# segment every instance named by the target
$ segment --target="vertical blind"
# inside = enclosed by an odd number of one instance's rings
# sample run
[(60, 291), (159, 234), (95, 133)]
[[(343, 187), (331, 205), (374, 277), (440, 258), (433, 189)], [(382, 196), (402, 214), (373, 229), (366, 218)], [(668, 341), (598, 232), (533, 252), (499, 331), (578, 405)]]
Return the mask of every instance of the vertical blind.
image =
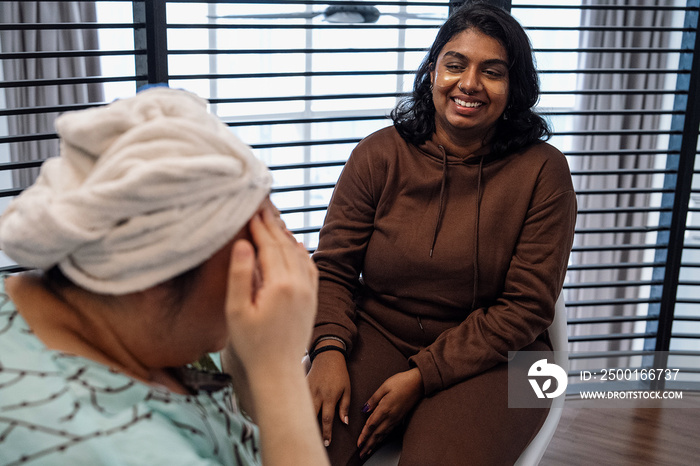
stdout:
[[(273, 199), (291, 230), (313, 252), (334, 184), (352, 148), (364, 136), (391, 123), (386, 117), (399, 98), (411, 91), (414, 73), (444, 19), (459, 1), (249, 1), (146, 1), (0, 2), (0, 208), (30, 184), (42, 160), (58, 154), (58, 141), (51, 125), (58, 114), (131, 96), (141, 85), (159, 83), (190, 90), (209, 100), (211, 109), (270, 166), (274, 176)], [(617, 367), (672, 367), (680, 369), (678, 379), (665, 386), (700, 389), (700, 163), (697, 158), (700, 109), (698, 42), (698, 0), (558, 0), (533, 2), (498, 0), (525, 26), (534, 47), (543, 91), (538, 108), (551, 122), (555, 134), (551, 142), (568, 156), (580, 205), (575, 241), (565, 285), (572, 365), (570, 391), (582, 386), (578, 371)], [(10, 273), (20, 269), (3, 257), (2, 270)]]

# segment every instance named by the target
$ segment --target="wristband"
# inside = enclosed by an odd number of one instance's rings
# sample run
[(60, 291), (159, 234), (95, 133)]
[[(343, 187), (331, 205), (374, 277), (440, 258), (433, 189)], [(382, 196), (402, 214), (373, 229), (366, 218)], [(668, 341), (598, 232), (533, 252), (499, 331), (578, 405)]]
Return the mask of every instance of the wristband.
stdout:
[(314, 347), (326, 340), (332, 340), (337, 341), (342, 344), (343, 348), (347, 350), (346, 344), (342, 338), (332, 335), (323, 335), (317, 339), (315, 344)]
[(316, 348), (313, 352), (310, 353), (309, 358), (311, 363), (313, 363), (313, 360), (320, 354), (327, 351), (337, 351), (343, 354), (344, 357), (347, 361), (347, 355), (346, 351), (342, 348), (338, 346), (332, 345), (327, 345), (320, 348)]

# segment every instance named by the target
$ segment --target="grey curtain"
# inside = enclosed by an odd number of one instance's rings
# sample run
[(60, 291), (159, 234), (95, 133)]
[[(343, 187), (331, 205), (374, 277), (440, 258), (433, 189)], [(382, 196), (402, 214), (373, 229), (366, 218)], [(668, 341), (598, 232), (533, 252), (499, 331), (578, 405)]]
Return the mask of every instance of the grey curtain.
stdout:
[[(5, 81), (22, 81), (21, 85), (5, 88), (7, 109), (37, 108), (80, 103), (103, 102), (102, 84), (36, 85), (32, 85), (31, 80), (101, 76), (99, 57), (62, 57), (58, 58), (35, 58), (2, 60)], [(97, 30), (91, 29), (66, 29), (18, 30), (0, 31), (0, 42), (3, 52), (37, 52), (98, 50)], [(18, 1), (0, 3), (0, 23), (30, 24), (96, 22), (95, 2), (61, 2)], [(53, 124), (58, 112), (23, 114), (8, 117), (8, 133), (13, 136), (28, 136), (55, 132)], [(58, 141), (53, 139), (14, 143), (10, 145), (10, 159), (16, 162), (41, 160), (58, 154)], [(38, 173), (38, 169), (13, 170), (13, 183), (15, 187), (24, 188), (31, 184)]]
[[(600, 132), (624, 130), (657, 130), (661, 121), (658, 115), (645, 114), (644, 110), (662, 109), (662, 96), (655, 94), (593, 94), (580, 96), (577, 104), (578, 110), (641, 110), (635, 114), (595, 115), (580, 117), (576, 129), (590, 131), (591, 135), (577, 138), (574, 151), (609, 151), (609, 155), (588, 155), (572, 157), (571, 164), (574, 171), (610, 172), (614, 170), (655, 168), (654, 155), (634, 154), (636, 150), (657, 149), (657, 135), (639, 134), (605, 136)], [(580, 54), (579, 69), (615, 69), (621, 73), (595, 73), (580, 75), (578, 90), (651, 90), (664, 88), (664, 74), (625, 73), (626, 70), (667, 68), (666, 53), (631, 53), (591, 52)], [(614, 251), (589, 251), (572, 255), (572, 264), (577, 265), (608, 264), (601, 269), (572, 272), (570, 278), (576, 283), (636, 281), (642, 278), (642, 267), (618, 268), (618, 264), (639, 264), (644, 262), (644, 249)], [(669, 33), (641, 31), (583, 31), (579, 43), (582, 49), (594, 47), (645, 48), (668, 47)], [(582, 25), (619, 27), (638, 26), (669, 26), (671, 20), (669, 12), (646, 10), (595, 10), (582, 10)], [(652, 187), (652, 174), (606, 175), (593, 174), (575, 177), (576, 190), (609, 190)], [(647, 213), (620, 212), (615, 214), (588, 214), (579, 216), (578, 229), (618, 228), (622, 229), (647, 225)], [(649, 194), (609, 194), (579, 196), (580, 210), (644, 207), (649, 205)], [(617, 233), (577, 235), (575, 246), (594, 249), (598, 247), (645, 244), (649, 232), (621, 232)], [(571, 301), (631, 299), (638, 298), (638, 287), (622, 287), (571, 288), (567, 297)], [(633, 305), (616, 304), (605, 307), (586, 308), (582, 306), (574, 309), (569, 317), (600, 317), (602, 313), (613, 316), (634, 314), (638, 309)], [(627, 333), (633, 331), (633, 323), (570, 327), (570, 335)], [(629, 349), (630, 340), (613, 340), (604, 342), (576, 343), (572, 349), (576, 351), (600, 351)], [(663, 5), (664, 0), (583, 0), (583, 5)]]

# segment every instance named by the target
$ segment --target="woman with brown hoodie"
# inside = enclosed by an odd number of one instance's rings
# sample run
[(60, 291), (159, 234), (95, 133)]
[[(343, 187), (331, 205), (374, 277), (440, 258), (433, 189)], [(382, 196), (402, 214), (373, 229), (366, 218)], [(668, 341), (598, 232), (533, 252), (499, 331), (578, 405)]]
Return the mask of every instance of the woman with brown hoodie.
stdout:
[(333, 465), (362, 464), (387, 436), (404, 436), (400, 465), (513, 464), (543, 423), (548, 409), (508, 409), (507, 363), (510, 351), (551, 351), (546, 331), (554, 316), (554, 306), (564, 281), (576, 216), (576, 201), (567, 161), (562, 153), (544, 141), (551, 135), (546, 122), (532, 111), (540, 92), (530, 44), (522, 27), (505, 10), (473, 2), (454, 13), (442, 27), (416, 75), (413, 94), (392, 111), (393, 125), (368, 136), (354, 149), (338, 181), (314, 257), (320, 272), (319, 307), (310, 352), (312, 364), (307, 377), (321, 422), (323, 437)]

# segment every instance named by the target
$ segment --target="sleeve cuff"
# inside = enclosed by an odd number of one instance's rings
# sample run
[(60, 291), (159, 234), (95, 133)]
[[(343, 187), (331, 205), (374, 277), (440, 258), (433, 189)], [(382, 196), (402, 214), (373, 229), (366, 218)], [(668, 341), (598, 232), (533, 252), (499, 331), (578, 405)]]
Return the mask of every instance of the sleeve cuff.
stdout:
[(443, 389), (444, 387), (440, 373), (432, 355), (428, 350), (423, 350), (410, 358), (409, 360), (410, 365), (418, 368), (422, 376), (424, 393), (426, 397), (433, 395), (434, 393)]

